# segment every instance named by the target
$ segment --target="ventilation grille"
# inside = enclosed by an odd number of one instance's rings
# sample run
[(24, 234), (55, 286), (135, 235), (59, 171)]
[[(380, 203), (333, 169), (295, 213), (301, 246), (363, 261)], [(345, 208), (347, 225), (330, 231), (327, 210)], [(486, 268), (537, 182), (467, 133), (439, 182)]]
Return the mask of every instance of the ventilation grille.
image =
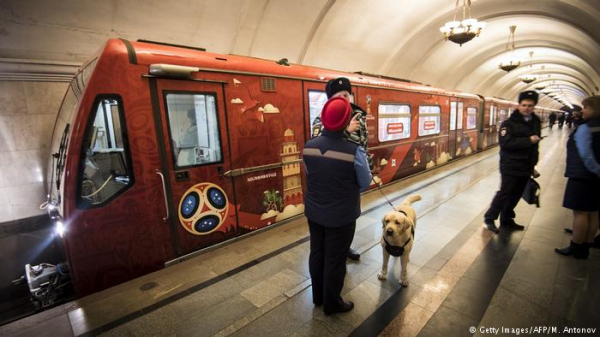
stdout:
[(261, 89), (262, 91), (271, 92), (275, 92), (276, 90), (275, 79), (273, 78), (262, 77), (261, 80)]

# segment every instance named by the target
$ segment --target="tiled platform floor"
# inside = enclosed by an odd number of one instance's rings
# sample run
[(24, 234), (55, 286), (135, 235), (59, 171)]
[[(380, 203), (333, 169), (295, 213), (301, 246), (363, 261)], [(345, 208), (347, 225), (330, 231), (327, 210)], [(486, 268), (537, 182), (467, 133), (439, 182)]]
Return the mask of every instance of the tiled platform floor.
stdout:
[[(397, 204), (408, 194), (419, 193), (424, 199), (414, 205), (419, 215), (416, 239), (409, 266), (410, 287), (402, 288), (398, 283), (399, 261), (392, 259), (387, 281), (379, 281), (376, 274), (381, 267), (380, 218), (391, 208), (377, 190), (362, 197), (363, 215), (359, 218), (353, 246), (363, 253), (360, 262), (349, 262), (343, 298), (355, 301), (356, 309), (344, 314), (326, 316), (312, 304), (307, 260), (309, 248), (306, 219), (300, 218), (264, 232), (225, 245), (155, 273), (0, 328), (0, 334), (18, 336), (68, 336), (91, 335), (122, 336), (347, 336), (468, 336), (489, 334), (488, 328), (509, 329), (519, 328), (548, 327), (564, 333), (564, 328), (600, 328), (600, 251), (593, 250), (589, 260), (581, 261), (556, 255), (552, 249), (567, 245), (571, 237), (561, 230), (570, 225), (571, 212), (561, 207), (565, 181), (563, 174), (567, 130), (554, 130), (542, 142), (540, 164), (542, 195), (541, 209), (521, 202), (517, 208), (517, 222), (526, 226), (526, 230), (519, 232), (502, 231), (498, 236), (482, 228), (482, 216), (499, 184), (497, 148), (386, 187), (384, 193)], [(154, 281), (158, 286), (144, 292), (140, 286)]]

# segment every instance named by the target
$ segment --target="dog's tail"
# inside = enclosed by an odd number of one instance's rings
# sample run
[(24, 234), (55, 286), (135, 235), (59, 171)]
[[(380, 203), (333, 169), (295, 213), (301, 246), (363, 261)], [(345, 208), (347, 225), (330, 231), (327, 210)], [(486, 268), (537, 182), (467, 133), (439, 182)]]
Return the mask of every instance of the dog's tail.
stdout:
[(402, 205), (406, 206), (410, 206), (413, 203), (417, 201), (421, 200), (421, 196), (417, 194), (413, 195), (411, 195), (406, 198), (402, 203)]

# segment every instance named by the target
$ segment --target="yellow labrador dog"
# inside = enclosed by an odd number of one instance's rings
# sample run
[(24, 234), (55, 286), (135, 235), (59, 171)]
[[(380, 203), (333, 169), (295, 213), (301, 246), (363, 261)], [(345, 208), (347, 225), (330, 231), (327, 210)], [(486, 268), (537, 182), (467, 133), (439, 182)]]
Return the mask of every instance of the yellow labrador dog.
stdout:
[(391, 255), (401, 258), (401, 273), (400, 282), (404, 287), (408, 286), (407, 267), (409, 260), (409, 255), (414, 243), (414, 237), (416, 225), (416, 214), (411, 204), (422, 199), (420, 195), (411, 195), (406, 198), (399, 207), (395, 207), (396, 211), (391, 211), (384, 215), (382, 220), (383, 230), (381, 241), (383, 253), (383, 265), (381, 270), (378, 274), (378, 280), (386, 280), (388, 269), (388, 262)]

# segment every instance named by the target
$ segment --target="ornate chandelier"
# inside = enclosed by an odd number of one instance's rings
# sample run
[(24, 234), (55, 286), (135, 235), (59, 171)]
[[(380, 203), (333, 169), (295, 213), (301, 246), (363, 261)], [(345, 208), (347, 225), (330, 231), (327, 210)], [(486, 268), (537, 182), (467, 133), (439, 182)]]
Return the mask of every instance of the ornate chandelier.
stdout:
[(481, 30), (485, 27), (486, 23), (484, 22), (480, 22), (476, 19), (471, 18), (470, 12), (471, 0), (463, 0), (462, 9), (462, 21), (455, 21), (458, 13), (460, 0), (456, 0), (455, 12), (453, 21), (447, 22), (440, 30), (443, 34), (445, 40), (449, 40), (460, 45), (464, 44), (480, 34)]
[(531, 62), (530, 63), (529, 67), (530, 73), (525, 75), (521, 76), (521, 81), (527, 84), (529, 84), (537, 80), (537, 76), (533, 75), (532, 71), (531, 73), (533, 61), (532, 60), (533, 54), (534, 52), (532, 51), (530, 52), (529, 53)]
[(507, 48), (508, 50), (510, 45), (510, 53), (511, 57), (504, 60), (499, 64), (499, 68), (507, 72), (509, 72), (515, 69), (520, 66), (521, 62), (520, 60), (514, 57), (514, 50), (515, 46), (514, 37), (514, 33), (516, 29), (516, 25), (514, 25), (509, 27), (510, 32), (509, 35), (509, 40), (507, 44)]

